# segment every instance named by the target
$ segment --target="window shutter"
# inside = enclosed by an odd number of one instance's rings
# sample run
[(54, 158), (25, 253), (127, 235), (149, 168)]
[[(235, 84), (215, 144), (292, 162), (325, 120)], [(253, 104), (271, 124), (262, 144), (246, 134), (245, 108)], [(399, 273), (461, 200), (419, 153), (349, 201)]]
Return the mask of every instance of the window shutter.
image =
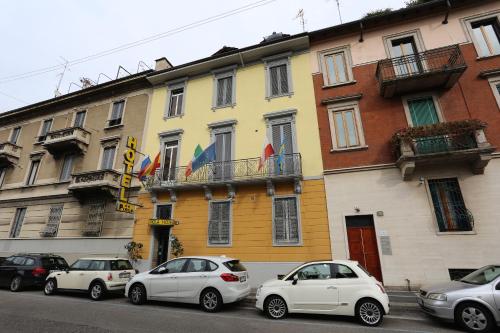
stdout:
[(285, 203), (284, 199), (275, 199), (274, 204), (274, 229), (275, 235), (274, 233), (276, 243), (281, 243), (286, 241), (285, 218)]
[(230, 224), (230, 203), (228, 202), (222, 202), (224, 203), (220, 203), (220, 207), (221, 211), (220, 216), (220, 235), (221, 235), (220, 239), (221, 243), (228, 244), (229, 244)]
[(278, 73), (278, 66), (274, 66), (270, 68), (270, 74), (271, 92), (271, 96), (274, 96), (279, 94), (281, 92), (279, 92)]
[(217, 82), (217, 100), (216, 105), (219, 106), (223, 105), (224, 103), (224, 79), (218, 79)]
[(291, 242), (297, 243), (299, 240), (298, 220), (297, 211), (297, 205), (296, 198), (289, 198), (288, 200), (287, 198), (288, 214), (288, 220), (289, 240)]
[(292, 134), (292, 128), (291, 123), (286, 123), (282, 125), (283, 129), (283, 134), (285, 145), (285, 154), (291, 154), (293, 153)]
[(209, 225), (208, 235), (209, 239), (209, 244), (229, 244), (230, 240), (230, 202), (212, 202), (211, 205)]
[(408, 101), (408, 105), (413, 124), (413, 126), (418, 126), (429, 125), (439, 123), (439, 120), (432, 96), (424, 98), (418, 99)]
[(209, 226), (208, 235), (210, 244), (215, 244), (219, 243), (219, 230), (218, 226), (220, 219), (220, 213), (219, 206), (215, 203), (211, 203)]
[(228, 104), (226, 105), (232, 104), (232, 77), (227, 77), (229, 78), (225, 78), (226, 81), (225, 90), (226, 88), (225, 97), (226, 95), (225, 104)]
[(280, 146), (281, 146), (281, 125), (273, 125), (272, 128), (272, 144), (276, 155), (278, 154)]

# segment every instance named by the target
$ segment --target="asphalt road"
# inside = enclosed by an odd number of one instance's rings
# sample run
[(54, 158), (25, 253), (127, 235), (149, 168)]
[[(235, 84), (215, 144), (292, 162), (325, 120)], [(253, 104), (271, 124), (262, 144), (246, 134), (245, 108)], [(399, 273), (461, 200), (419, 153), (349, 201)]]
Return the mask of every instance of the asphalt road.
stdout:
[(366, 332), (378, 333), (401, 332), (459, 332), (454, 326), (438, 322), (423, 316), (388, 315), (380, 328), (368, 328), (361, 326), (354, 320), (349, 318), (330, 316), (293, 315), (284, 320), (276, 321), (267, 319), (258, 311), (248, 307), (234, 306), (226, 306), (221, 313), (211, 314), (203, 312), (196, 306), (154, 302), (139, 306), (131, 305), (126, 298), (114, 296), (99, 302), (90, 301), (85, 295), (66, 294), (47, 297), (40, 291), (27, 291), (16, 293), (0, 289), (0, 333), (33, 332), (67, 333), (74, 332), (118, 332), (122, 333), (131, 332), (183, 332), (196, 333), (226, 332), (301, 333), (307, 332), (314, 333), (339, 332), (343, 333)]

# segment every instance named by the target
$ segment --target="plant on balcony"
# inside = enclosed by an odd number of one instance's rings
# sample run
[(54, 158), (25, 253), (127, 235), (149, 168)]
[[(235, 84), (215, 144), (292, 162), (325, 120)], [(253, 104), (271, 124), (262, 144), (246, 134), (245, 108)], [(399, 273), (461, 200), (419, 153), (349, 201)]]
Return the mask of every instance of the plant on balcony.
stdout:
[(473, 133), (474, 131), (486, 128), (488, 126), (485, 122), (475, 119), (471, 119), (459, 121), (446, 122), (429, 125), (413, 127), (410, 127), (398, 130), (391, 139), (391, 145), (393, 146), (395, 153), (399, 154), (401, 143), (411, 144), (415, 139), (448, 135), (460, 135)]
[(182, 244), (180, 240), (175, 235), (171, 235), (171, 254), (176, 257), (182, 256), (184, 252), (184, 249)]
[(136, 260), (142, 259), (142, 255), (140, 253), (143, 246), (143, 244), (138, 242), (131, 241), (124, 246), (128, 253), (128, 257), (133, 261), (138, 261)]

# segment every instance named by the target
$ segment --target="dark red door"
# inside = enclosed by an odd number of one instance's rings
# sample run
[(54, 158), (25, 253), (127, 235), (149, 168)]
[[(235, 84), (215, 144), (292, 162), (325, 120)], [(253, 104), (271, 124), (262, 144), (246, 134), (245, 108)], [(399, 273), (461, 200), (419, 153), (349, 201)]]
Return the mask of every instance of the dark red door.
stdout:
[(371, 274), (378, 280), (382, 282), (382, 276), (376, 236), (373, 219), (373, 215), (360, 215), (356, 216), (347, 216), (346, 219), (347, 232), (349, 248), (350, 259), (358, 261)]

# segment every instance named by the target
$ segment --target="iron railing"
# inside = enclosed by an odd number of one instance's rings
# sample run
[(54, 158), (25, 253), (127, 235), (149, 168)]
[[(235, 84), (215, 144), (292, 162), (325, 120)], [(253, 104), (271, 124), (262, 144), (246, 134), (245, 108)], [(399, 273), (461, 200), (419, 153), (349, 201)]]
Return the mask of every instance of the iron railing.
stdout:
[(188, 176), (186, 173), (188, 166), (177, 167), (168, 169), (158, 169), (154, 176), (147, 178), (146, 185), (147, 188), (156, 187), (173, 187), (187, 185), (197, 185), (224, 183), (239, 181), (293, 177), (300, 177), (302, 173), (301, 164), (301, 155), (298, 153), (282, 155), (282, 158), (275, 156), (270, 157), (259, 169), (260, 158), (256, 158), (225, 161), (220, 161), (208, 163)]
[[(469, 133), (455, 134), (451, 134), (445, 135), (424, 137), (412, 139), (409, 145), (415, 156), (440, 153), (454, 152), (478, 148), (478, 147), (474, 132), (467, 132)], [(404, 150), (399, 148), (396, 151), (398, 159), (403, 154)], [(406, 144), (403, 142), (399, 142), (399, 146)]]
[(381, 82), (391, 81), (399, 79), (412, 77), (417, 75), (449, 71), (466, 68), (466, 63), (458, 45), (451, 45), (409, 55), (381, 60), (378, 63), (376, 74), (377, 79)]

